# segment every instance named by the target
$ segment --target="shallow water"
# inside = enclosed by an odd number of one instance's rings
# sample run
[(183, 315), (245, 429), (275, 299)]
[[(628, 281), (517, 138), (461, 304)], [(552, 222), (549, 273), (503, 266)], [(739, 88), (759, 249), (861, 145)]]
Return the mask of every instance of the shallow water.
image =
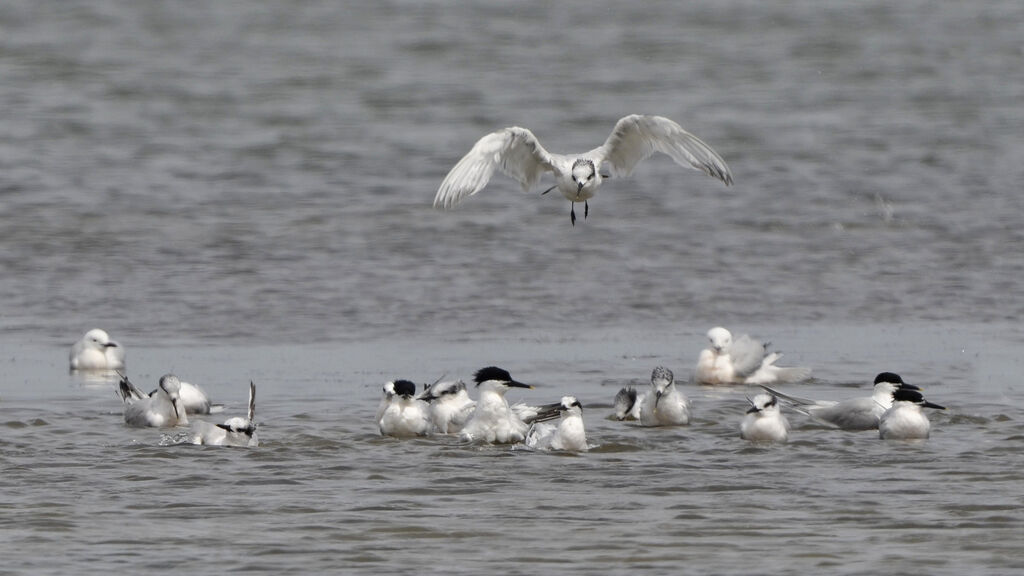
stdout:
[[(446, 2), (384, 2), (341, 7), (327, 2), (190, 5), (101, 1), (83, 6), (17, 0), (0, 6), (0, 129), (0, 348), (1, 502), (0, 574), (180, 569), (192, 572), (265, 571), (588, 573), (1008, 573), (1022, 569), (1021, 345), (1021, 199), (1024, 78), (1020, 4), (791, 2), (499, 3), (467, 8)], [(896, 370), (950, 410), (932, 414), (933, 437), (911, 446), (821, 428), (792, 413), (793, 441), (784, 447), (751, 447), (736, 438), (748, 391), (682, 387), (694, 402), (696, 421), (684, 429), (646, 430), (605, 419), (613, 393), (663, 363), (686, 380), (709, 328), (717, 323), (770, 340), (788, 364), (813, 366), (817, 380), (794, 388), (799, 395), (835, 399), (862, 394), (877, 371)], [(506, 125), (526, 125), (554, 152), (587, 149), (603, 141), (617, 118), (632, 111), (668, 115), (712, 145), (729, 163), (737, 183), (731, 188), (655, 157), (628, 178), (608, 181), (574, 228), (560, 198), (524, 193), (504, 176), (451, 213), (429, 206), (443, 174), (482, 134)], [(370, 421), (384, 380), (468, 376), (490, 363), (539, 386), (520, 400), (550, 402), (569, 392), (582, 400), (593, 451), (578, 456), (465, 446), (450, 438), (398, 441), (378, 437)], [(101, 326), (128, 347), (128, 374), (145, 389), (170, 370), (203, 386), (234, 415), (244, 413), (248, 380), (257, 382), (261, 446), (256, 451), (161, 445), (160, 431), (125, 429), (112, 387), (66, 374), (66, 350), (85, 330)]]

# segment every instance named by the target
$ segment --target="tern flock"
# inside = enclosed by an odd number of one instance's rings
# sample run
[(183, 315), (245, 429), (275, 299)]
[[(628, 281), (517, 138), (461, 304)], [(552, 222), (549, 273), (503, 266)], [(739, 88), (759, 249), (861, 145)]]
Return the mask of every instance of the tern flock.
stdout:
[[(570, 203), (570, 221), (576, 226), (575, 204), (583, 203), (585, 219), (589, 214), (589, 203), (605, 179), (629, 176), (641, 161), (660, 151), (681, 166), (703, 172), (728, 186), (734, 182), (729, 166), (713, 148), (666, 117), (634, 114), (621, 118), (601, 146), (580, 154), (549, 153), (529, 129), (511, 126), (485, 135), (450, 169), (434, 197), (434, 207), (451, 208), (484, 189), (497, 169), (518, 182), (527, 193), (545, 173), (552, 173), (555, 183), (541, 194), (557, 189)], [(692, 383), (703, 386), (739, 385), (760, 387), (738, 425), (740, 439), (762, 443), (787, 442), (791, 426), (781, 410), (780, 403), (820, 424), (849, 431), (878, 430), (882, 439), (921, 439), (929, 437), (930, 424), (922, 408), (945, 409), (924, 399), (919, 389), (892, 372), (878, 373), (871, 396), (841, 400), (812, 400), (782, 392), (768, 385), (790, 384), (810, 380), (810, 368), (777, 366), (782, 354), (768, 351), (769, 346), (744, 334), (736, 338), (724, 327), (713, 327), (707, 334), (710, 345), (699, 353)], [(374, 422), (381, 435), (401, 438), (434, 435), (457, 435), (467, 443), (518, 444), (536, 450), (584, 451), (590, 447), (585, 434), (582, 404), (570, 394), (547, 406), (509, 405), (505, 393), (514, 388), (533, 388), (513, 379), (507, 370), (490, 365), (477, 371), (473, 378), (477, 400), (473, 400), (462, 380), (440, 381), (425, 386), (420, 394), (412, 381), (401, 379), (385, 382)], [(123, 402), (125, 425), (162, 428), (189, 427), (187, 442), (211, 445), (256, 446), (255, 385), (250, 382), (247, 418), (235, 417), (215, 425), (200, 419), (190, 423), (188, 416), (216, 413), (223, 407), (211, 404), (204, 391), (172, 374), (163, 375), (154, 391), (145, 395), (124, 376), (126, 350), (101, 329), (91, 329), (71, 347), (69, 362), (71, 371), (117, 373), (120, 377), (117, 391)], [(678, 387), (672, 371), (660, 365), (652, 370), (649, 389), (641, 391), (625, 386), (613, 398), (611, 419), (635, 421), (644, 427), (689, 425), (692, 417), (691, 402)]]

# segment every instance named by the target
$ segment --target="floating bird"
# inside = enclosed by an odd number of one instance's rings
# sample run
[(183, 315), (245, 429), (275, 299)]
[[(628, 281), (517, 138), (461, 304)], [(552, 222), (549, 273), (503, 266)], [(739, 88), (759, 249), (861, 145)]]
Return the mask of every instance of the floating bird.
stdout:
[(915, 439), (927, 439), (930, 434), (930, 423), (922, 408), (945, 410), (945, 407), (927, 401), (919, 391), (901, 388), (894, 391), (892, 406), (882, 414), (879, 424), (879, 434), (882, 439), (908, 440)]
[(787, 442), (790, 425), (788, 421), (781, 412), (775, 395), (761, 393), (755, 396), (752, 400), (748, 399), (751, 405), (742, 421), (740, 429), (740, 438), (754, 442), (776, 442), (780, 443)]
[(391, 403), (395, 393), (394, 384), (393, 380), (383, 384), (382, 396), (377, 409), (374, 422), (379, 423), (385, 412)]
[(153, 427), (162, 428), (188, 425), (188, 418), (180, 397), (180, 380), (172, 374), (166, 374), (160, 378), (156, 393), (151, 396), (147, 396), (131, 383), (126, 377), (122, 376), (119, 385), (118, 392), (124, 403), (124, 418), (127, 425), (139, 427)]
[(714, 327), (706, 333), (712, 347), (701, 351), (697, 364), (695, 380), (699, 384), (717, 385), (722, 384), (769, 384), (777, 382), (796, 382), (808, 379), (811, 372), (810, 368), (800, 367), (780, 367), (774, 365), (782, 354), (766, 352), (768, 345), (744, 335), (734, 340), (731, 333), (723, 327)]
[[(199, 386), (183, 381), (179, 381), (179, 396), (187, 414), (192, 415), (202, 415), (222, 412), (223, 408), (223, 404), (212, 404), (207, 395)], [(154, 389), (148, 395), (143, 393), (137, 388), (133, 386), (130, 392), (134, 399), (140, 399), (146, 397), (151, 397), (158, 393), (158, 389)], [(126, 378), (119, 371), (118, 373), (121, 377)]]
[(476, 404), (469, 396), (464, 381), (439, 381), (427, 387), (418, 398), (429, 403), (431, 419), (436, 432), (443, 434), (455, 434), (460, 432), (473, 414)]
[(474, 378), (479, 394), (479, 398), (472, 416), (459, 433), (464, 440), (506, 444), (523, 441), (528, 430), (528, 422), (511, 409), (505, 397), (506, 392), (512, 387), (532, 389), (532, 386), (515, 381), (506, 370), (493, 366), (479, 369)]
[(904, 382), (900, 375), (890, 372), (882, 372), (875, 377), (872, 396), (848, 399), (840, 401), (822, 400), (814, 400), (785, 394), (765, 385), (761, 385), (765, 390), (781, 399), (795, 410), (809, 416), (818, 422), (845, 430), (854, 431), (877, 429), (881, 415), (893, 405), (893, 394), (898, 390), (921, 390), (916, 386)]
[(255, 447), (260, 444), (256, 433), (255, 410), (255, 384), (250, 381), (247, 417), (233, 417), (221, 424), (213, 425), (207, 422), (201, 421), (195, 422), (192, 437), (192, 443), (202, 445), (232, 446), (243, 447)]
[(547, 152), (530, 130), (519, 127), (509, 127), (484, 136), (472, 148), (450, 171), (441, 184), (434, 200), (434, 207), (450, 208), (484, 188), (497, 168), (517, 181), (527, 193), (545, 171), (553, 173), (556, 183), (542, 194), (557, 188), (570, 203), (571, 224), (576, 222), (574, 203), (583, 202), (585, 219), (589, 211), (588, 200), (594, 196), (606, 175), (601, 172), (606, 168), (615, 176), (629, 176), (639, 162), (658, 152), (664, 153), (681, 165), (699, 170), (730, 185), (732, 176), (726, 163), (712, 148), (671, 120), (663, 117), (633, 114), (620, 119), (603, 145), (585, 153), (562, 155)]
[(689, 423), (690, 415), (690, 402), (675, 386), (673, 373), (669, 369), (659, 366), (652, 371), (650, 391), (638, 395), (635, 389), (627, 387), (620, 390), (613, 403), (616, 417), (620, 420), (637, 419), (644, 426), (662, 426), (685, 425)]
[(70, 371), (81, 370), (86, 371), (101, 370), (123, 370), (125, 366), (125, 349), (109, 337), (108, 333), (101, 329), (96, 328), (88, 331), (81, 339), (72, 345), (69, 356)]
[[(396, 380), (391, 383), (393, 391), (387, 404), (378, 419), (378, 427), (382, 436), (404, 437), (423, 436), (430, 433), (432, 426), (429, 413), (429, 406), (423, 401), (415, 398), (416, 390), (415, 384), (407, 380)], [(385, 396), (387, 396), (387, 387), (385, 387)]]
[(573, 451), (584, 451), (588, 449), (582, 415), (582, 405), (574, 396), (564, 396), (559, 403), (549, 406), (560, 418), (559, 424), (555, 426), (538, 418), (530, 428), (524, 443), (529, 447), (542, 450)]

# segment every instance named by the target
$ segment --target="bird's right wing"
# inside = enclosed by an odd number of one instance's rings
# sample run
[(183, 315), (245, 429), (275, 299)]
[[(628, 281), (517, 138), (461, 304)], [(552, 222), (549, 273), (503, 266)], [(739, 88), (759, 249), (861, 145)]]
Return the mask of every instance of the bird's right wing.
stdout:
[(249, 422), (254, 424), (255, 406), (255, 386), (253, 381), (251, 381), (249, 391), (249, 398), (247, 416)]
[(484, 188), (497, 168), (520, 183), (526, 192), (539, 180), (541, 174), (552, 169), (552, 157), (541, 145), (537, 139), (527, 128), (509, 127), (484, 136), (473, 147), (449, 172), (439, 187), (433, 203), (434, 207), (450, 208)]

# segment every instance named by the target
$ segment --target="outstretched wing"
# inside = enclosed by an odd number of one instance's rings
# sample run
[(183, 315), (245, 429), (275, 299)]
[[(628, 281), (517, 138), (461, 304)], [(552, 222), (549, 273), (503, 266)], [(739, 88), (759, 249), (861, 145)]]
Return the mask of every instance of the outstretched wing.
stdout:
[(253, 381), (250, 382), (248, 408), (247, 417), (250, 423), (254, 423), (255, 407), (255, 386)]
[(128, 380), (127, 376), (120, 372), (118, 372), (120, 379), (118, 388), (116, 391), (125, 404), (130, 404), (136, 401), (147, 397), (148, 396), (144, 393)]
[(474, 146), (450, 171), (441, 184), (434, 200), (434, 207), (450, 208), (484, 188), (497, 168), (520, 183), (525, 191), (535, 184), (543, 172), (552, 169), (552, 157), (540, 144), (536, 137), (527, 129), (518, 127), (509, 127), (484, 136)]
[(611, 134), (602, 146), (589, 153), (597, 159), (616, 176), (628, 176), (639, 162), (649, 157), (655, 152), (661, 152), (671, 157), (680, 165), (694, 168), (722, 181), (727, 185), (732, 184), (732, 175), (726, 163), (711, 147), (670, 119), (658, 116), (630, 115), (619, 120)]

